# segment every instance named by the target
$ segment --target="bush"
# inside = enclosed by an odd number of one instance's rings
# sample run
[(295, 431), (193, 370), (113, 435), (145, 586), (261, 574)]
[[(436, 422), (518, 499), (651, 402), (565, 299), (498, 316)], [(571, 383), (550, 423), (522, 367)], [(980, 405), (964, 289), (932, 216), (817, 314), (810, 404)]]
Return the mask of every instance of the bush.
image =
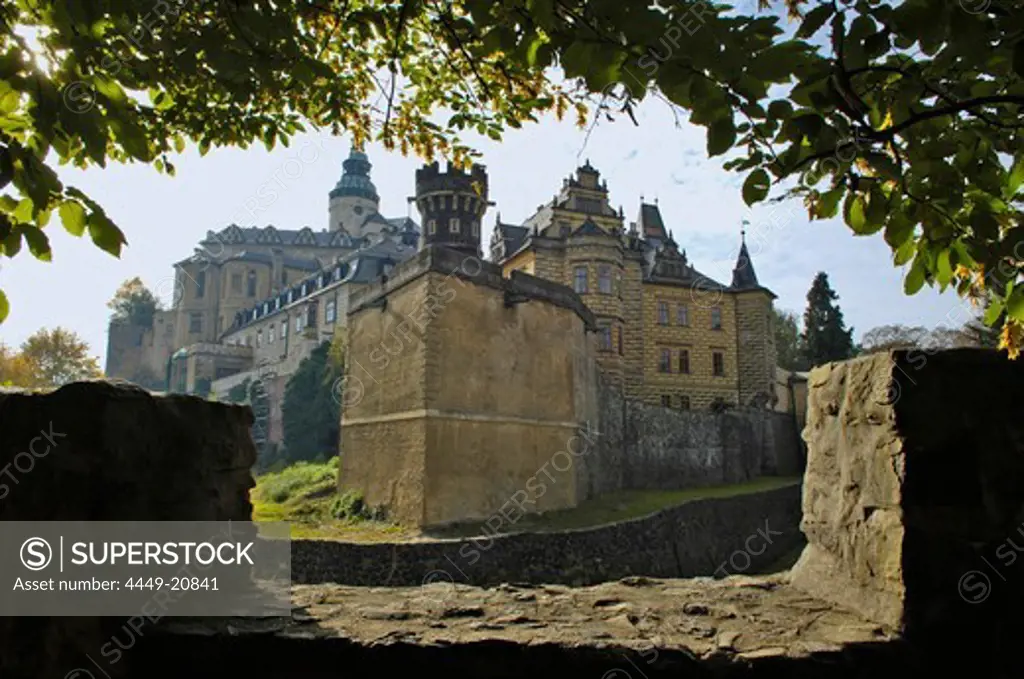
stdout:
[(384, 520), (384, 514), (380, 508), (372, 508), (367, 505), (361, 493), (349, 490), (336, 497), (331, 506), (330, 513), (333, 518), (353, 520)]
[(298, 463), (273, 473), (269, 473), (260, 478), (258, 490), (261, 499), (275, 503), (283, 503), (293, 498), (309, 495), (330, 487), (336, 482), (338, 465), (336, 456), (325, 464)]

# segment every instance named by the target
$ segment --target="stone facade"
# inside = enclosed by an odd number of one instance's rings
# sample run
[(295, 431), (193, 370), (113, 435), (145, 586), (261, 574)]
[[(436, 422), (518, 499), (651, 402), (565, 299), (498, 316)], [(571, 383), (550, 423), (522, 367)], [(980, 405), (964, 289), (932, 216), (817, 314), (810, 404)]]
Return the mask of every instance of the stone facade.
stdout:
[[(497, 266), (444, 247), (427, 249), (395, 268), (389, 280), (368, 286), (352, 297), (348, 321), (348, 376), (360, 382), (359, 397), (345, 400), (342, 417), (340, 486), (363, 493), (369, 505), (386, 505), (393, 520), (414, 525), (434, 525), (489, 516), (518, 491), (525, 495), (526, 482), (582, 431), (592, 429), (596, 419), (595, 387), (597, 376), (592, 350), (593, 316), (572, 292), (523, 273), (505, 279)], [(560, 484), (552, 484), (542, 496), (529, 498), (539, 512), (575, 506), (579, 499), (574, 475), (565, 473)]]
[(589, 162), (563, 181), (562, 191), (519, 226), (497, 220), (491, 240), (491, 256), (506, 272), (521, 271), (571, 287), (594, 313), (599, 327), (597, 361), (610, 383), (622, 388), (627, 398), (684, 409), (704, 409), (721, 404), (774, 408), (779, 399), (775, 391), (775, 352), (772, 323), (772, 293), (758, 282), (745, 242), (741, 247), (730, 285), (720, 284), (695, 269), (667, 231), (658, 206), (642, 203), (637, 219), (626, 229), (623, 209), (612, 209), (607, 186)]

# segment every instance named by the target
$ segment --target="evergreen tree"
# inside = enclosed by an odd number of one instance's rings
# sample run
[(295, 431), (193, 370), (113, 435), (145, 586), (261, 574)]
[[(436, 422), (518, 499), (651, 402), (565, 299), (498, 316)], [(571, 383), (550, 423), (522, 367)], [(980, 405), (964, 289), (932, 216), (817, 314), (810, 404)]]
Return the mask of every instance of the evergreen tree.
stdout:
[(160, 302), (152, 292), (145, 286), (140, 277), (135, 277), (123, 282), (107, 305), (113, 312), (111, 320), (116, 323), (128, 324), (146, 328), (151, 328), (155, 312), (160, 309)]
[(852, 338), (853, 328), (846, 329), (839, 305), (834, 303), (840, 298), (830, 287), (826, 273), (820, 271), (816, 276), (807, 296), (808, 306), (804, 316), (804, 331), (802, 337), (808, 363), (811, 367), (834, 361), (846, 360), (855, 354)]

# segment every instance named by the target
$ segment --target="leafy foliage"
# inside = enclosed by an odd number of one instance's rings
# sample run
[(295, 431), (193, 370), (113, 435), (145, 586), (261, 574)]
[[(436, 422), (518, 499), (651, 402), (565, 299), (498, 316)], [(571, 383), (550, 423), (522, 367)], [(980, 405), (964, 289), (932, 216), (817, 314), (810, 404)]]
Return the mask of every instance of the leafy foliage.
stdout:
[(803, 371), (808, 368), (804, 349), (801, 338), (797, 316), (791, 312), (775, 309), (774, 328), (774, 333), (777, 358), (777, 364), (785, 370), (794, 371)]
[(0, 383), (9, 383), (14, 386), (30, 388), (45, 388), (58, 387), (71, 382), (102, 377), (97, 358), (89, 355), (89, 346), (73, 332), (58, 326), (51, 330), (41, 329), (26, 339), (16, 354), (0, 343)]
[(332, 342), (324, 342), (302, 361), (286, 385), (282, 410), (284, 458), (287, 463), (304, 460), (326, 459), (337, 454), (340, 418), (340, 407), (335, 394), (335, 385), (341, 376), (341, 370), (330, 358)]
[(123, 282), (107, 305), (113, 312), (111, 321), (115, 323), (122, 323), (147, 328), (152, 326), (154, 314), (160, 307), (159, 299), (145, 286), (140, 277), (135, 277)]
[[(496, 139), (542, 112), (575, 109), (579, 121), (621, 113), (633, 118), (636, 103), (652, 95), (685, 112), (691, 123), (707, 128), (707, 154), (724, 157), (726, 168), (744, 174), (743, 197), (750, 204), (787, 197), (803, 200), (811, 220), (840, 216), (854, 233), (885, 238), (896, 266), (906, 266), (905, 292), (913, 295), (926, 285), (986, 299), (986, 324), (1002, 328), (1001, 342), (1015, 358), (1024, 336), (1024, 226), (1021, 222), (1024, 176), (1021, 112), (1024, 96), (1024, 0), (953, 2), (949, 0), (761, 0), (750, 13), (710, 0), (651, 3), (646, 0), (379, 0), (185, 3), (178, 0), (69, 2), (39, 0), (3, 3), (0, 51), (0, 191), (0, 232), (4, 255), (15, 256), (23, 243), (40, 260), (52, 255), (43, 229), (56, 209), (66, 229), (117, 255), (126, 239), (94, 200), (58, 180), (48, 159), (81, 167), (116, 162), (147, 162), (173, 174), (171, 155), (192, 139), (203, 153), (216, 146), (284, 143), (307, 124), (350, 132), (358, 142), (375, 136), (388, 147), (425, 156), (448, 155), (462, 165), (474, 154), (459, 135), (468, 131)], [(7, 299), (0, 295), (0, 320), (8, 311)], [(563, 79), (557, 83), (546, 75), (558, 68)]]
[(835, 303), (839, 296), (831, 289), (826, 272), (818, 272), (807, 295), (808, 305), (804, 315), (804, 331), (801, 337), (807, 363), (811, 367), (834, 361), (846, 360), (855, 354), (852, 338), (853, 328), (846, 329), (841, 308)]

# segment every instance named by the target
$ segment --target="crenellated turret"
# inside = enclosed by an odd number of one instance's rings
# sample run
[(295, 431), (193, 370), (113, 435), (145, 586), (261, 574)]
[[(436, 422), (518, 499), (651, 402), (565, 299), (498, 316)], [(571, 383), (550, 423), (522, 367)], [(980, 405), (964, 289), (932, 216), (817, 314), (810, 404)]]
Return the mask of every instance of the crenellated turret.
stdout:
[(468, 173), (453, 167), (450, 163), (442, 173), (438, 163), (434, 162), (418, 170), (416, 174), (416, 204), (422, 216), (422, 235), (420, 247), (442, 246), (480, 256), (481, 222), (488, 206), (488, 177), (484, 165), (474, 165)]

